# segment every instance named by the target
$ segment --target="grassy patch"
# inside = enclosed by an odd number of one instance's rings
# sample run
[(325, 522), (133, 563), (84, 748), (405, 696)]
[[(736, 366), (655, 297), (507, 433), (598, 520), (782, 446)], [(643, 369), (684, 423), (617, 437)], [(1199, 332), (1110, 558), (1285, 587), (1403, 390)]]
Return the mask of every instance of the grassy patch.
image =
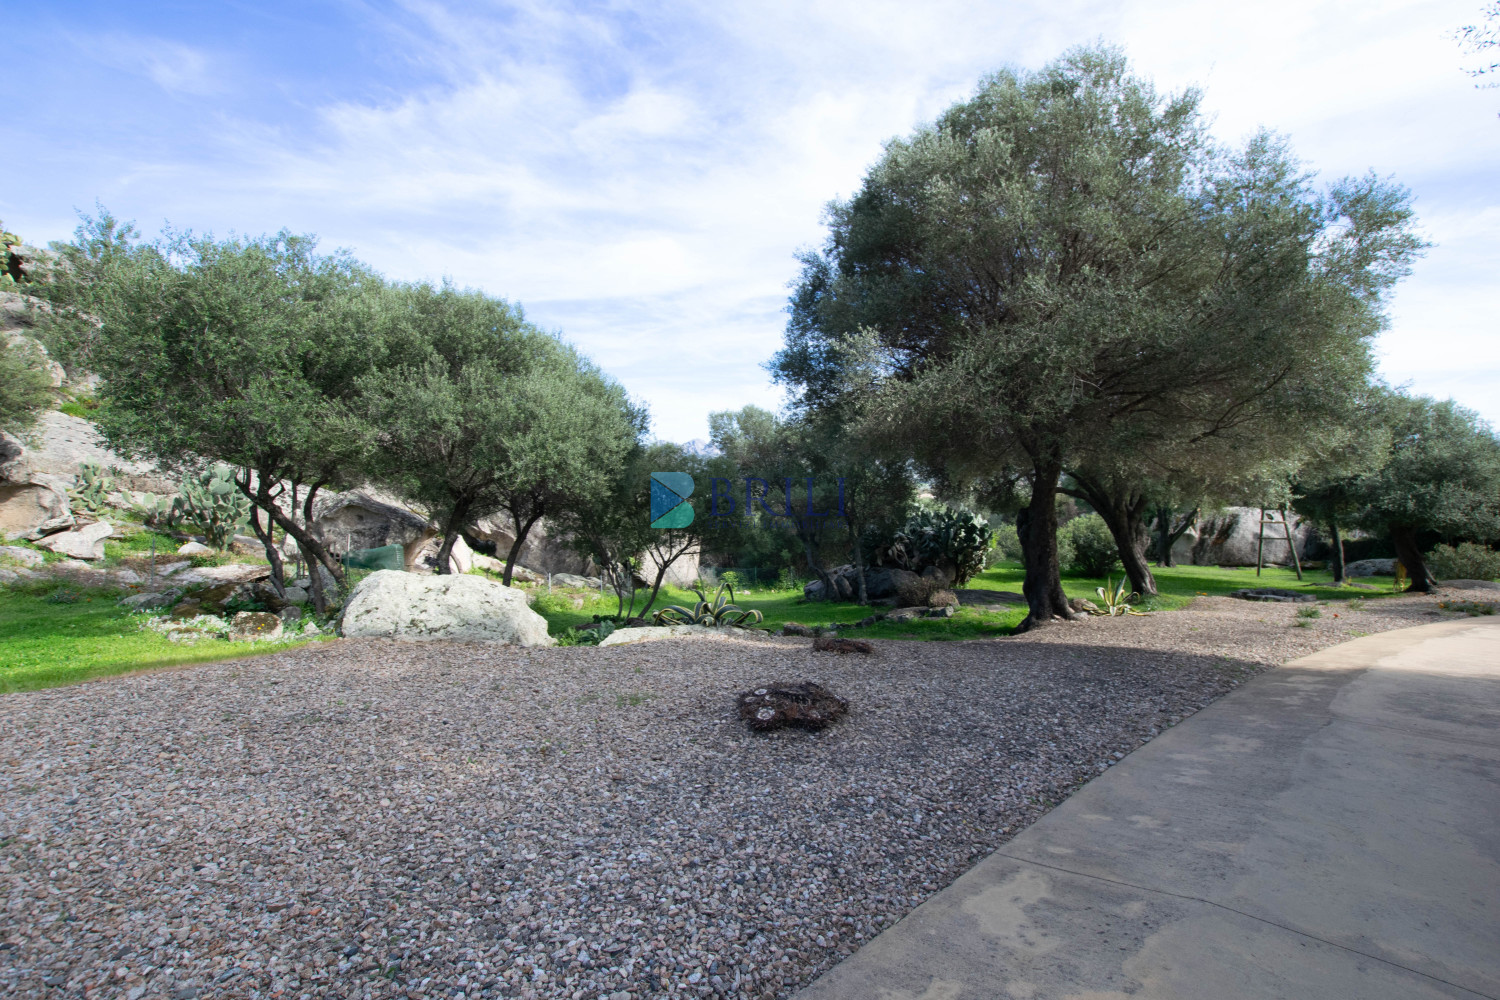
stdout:
[(22, 691), (74, 683), (92, 678), (150, 668), (236, 658), (287, 649), (301, 643), (258, 644), (245, 642), (208, 641), (194, 645), (174, 644), (162, 635), (139, 628), (139, 619), (118, 607), (112, 591), (80, 591), (75, 601), (49, 601), (56, 590), (45, 593), (0, 590), (0, 692)]
[[(1180, 566), (1152, 569), (1158, 583), (1159, 595), (1134, 604), (1144, 611), (1165, 611), (1185, 607), (1197, 596), (1222, 595), (1247, 587), (1276, 587), (1301, 591), (1322, 599), (1358, 597), (1355, 602), (1392, 596), (1391, 579), (1367, 581), (1378, 589), (1360, 590), (1333, 587), (1330, 572), (1306, 570), (1300, 583), (1291, 569), (1267, 568), (1257, 577), (1254, 569)], [(1026, 614), (1025, 606), (1017, 605), (994, 610), (962, 606), (952, 618), (875, 623), (850, 634), (871, 638), (935, 641), (991, 638), (1012, 634)], [(775, 591), (759, 588), (753, 594), (737, 596), (736, 604), (763, 612), (763, 628), (775, 630), (790, 620), (811, 626), (854, 623), (886, 608), (862, 606), (852, 602), (806, 602), (800, 591)], [(991, 567), (967, 584), (967, 589), (1021, 592), (1024, 572), (1016, 562)], [(606, 601), (587, 604), (583, 610), (544, 614), (554, 624), (552, 632), (586, 622), (595, 614), (613, 614), (616, 605), (612, 596)], [(1068, 597), (1099, 599), (1095, 591), (1105, 580), (1065, 575), (1062, 586)], [(690, 605), (697, 598), (692, 592), (667, 587), (656, 604), (657, 609), (672, 603)]]

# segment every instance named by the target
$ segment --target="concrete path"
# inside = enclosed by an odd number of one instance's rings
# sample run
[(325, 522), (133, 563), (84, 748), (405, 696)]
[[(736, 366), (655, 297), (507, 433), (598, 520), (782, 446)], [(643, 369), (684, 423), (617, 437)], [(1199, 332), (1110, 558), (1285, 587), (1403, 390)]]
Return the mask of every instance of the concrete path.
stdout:
[(1468, 619), (1358, 638), (1263, 675), (1139, 749), (798, 995), (798, 1000), (1021, 1000), (1147, 998), (1346, 1000), (1500, 997), (1500, 620)]

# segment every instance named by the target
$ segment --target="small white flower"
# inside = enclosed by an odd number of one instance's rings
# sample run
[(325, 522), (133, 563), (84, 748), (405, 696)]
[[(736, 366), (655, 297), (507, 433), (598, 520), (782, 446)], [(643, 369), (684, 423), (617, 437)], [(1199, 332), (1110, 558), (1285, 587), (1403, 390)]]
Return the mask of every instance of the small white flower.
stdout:
[(773, 718), (776, 714), (775, 708), (765, 707), (757, 711), (756, 718), (761, 721), (767, 721)]
[(768, 693), (766, 688), (757, 689), (754, 693), (757, 695), (765, 695)]

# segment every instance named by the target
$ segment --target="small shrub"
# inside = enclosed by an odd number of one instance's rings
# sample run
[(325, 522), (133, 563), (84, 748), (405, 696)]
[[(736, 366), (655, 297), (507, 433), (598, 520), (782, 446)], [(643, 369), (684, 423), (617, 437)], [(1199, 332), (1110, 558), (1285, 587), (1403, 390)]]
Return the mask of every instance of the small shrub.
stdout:
[(791, 567), (788, 566), (781, 569), (776, 582), (776, 589), (780, 591), (793, 591), (801, 588), (801, 583), (796, 577)]
[[(1090, 577), (1104, 577), (1113, 573), (1119, 565), (1118, 549), (1111, 533), (1101, 517), (1096, 514), (1089, 514), (1071, 520), (1059, 530), (1059, 561), (1069, 570)], [(1065, 536), (1067, 540), (1068, 561), (1062, 562)]]
[(540, 593), (535, 596), (532, 606), (534, 611), (545, 616), (567, 612), (574, 610), (571, 601), (557, 594), (545, 593)]
[(68, 588), (58, 588), (47, 595), (45, 599), (47, 603), (54, 604), (74, 604), (82, 600), (82, 595), (76, 591)]
[(1457, 546), (1439, 545), (1423, 557), (1430, 571), (1438, 580), (1457, 579), (1492, 580), (1500, 578), (1500, 553), (1482, 545), (1464, 541)]
[(940, 588), (933, 591), (928, 598), (927, 606), (935, 608), (942, 607), (958, 607), (960, 603), (957, 595), (952, 589)]
[(1314, 619), (1321, 617), (1321, 612), (1318, 608), (1312, 607), (1305, 607), (1298, 610), (1296, 613), (1299, 618)]
[(741, 576), (737, 571), (729, 570), (719, 574), (719, 581), (721, 586), (728, 586), (732, 593), (735, 588), (742, 588), (743, 584)]
[(936, 580), (924, 577), (909, 577), (903, 576), (897, 583), (895, 588), (899, 607), (916, 607), (927, 606), (929, 600), (935, 592), (942, 588), (940, 583)]

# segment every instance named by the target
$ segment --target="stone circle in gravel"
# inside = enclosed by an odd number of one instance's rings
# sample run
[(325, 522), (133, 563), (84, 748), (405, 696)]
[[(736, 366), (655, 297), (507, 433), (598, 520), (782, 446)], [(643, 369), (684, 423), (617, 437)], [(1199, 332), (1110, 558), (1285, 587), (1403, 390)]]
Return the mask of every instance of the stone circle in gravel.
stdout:
[[(343, 639), (256, 657), (0, 697), (0, 883), (7, 907), (0, 933), (0, 994), (28, 997), (506, 997), (584, 1000), (612, 997), (785, 998), (944, 886), (1112, 762), (1266, 667), (1360, 634), (1447, 618), (1426, 596), (1330, 605), (1308, 628), (1292, 628), (1295, 609), (1205, 597), (1187, 611), (1066, 623), (1008, 640), (881, 644), (875, 658), (816, 655), (807, 642), (752, 634), (596, 649)], [(824, 731), (748, 732), (728, 694), (788, 675), (810, 677), (849, 700), (849, 715)]]
[(807, 729), (822, 729), (844, 717), (848, 709), (848, 702), (814, 682), (806, 681), (794, 684), (769, 684), (741, 693), (737, 698), (739, 716), (752, 730), (763, 732), (786, 727), (797, 727)]

